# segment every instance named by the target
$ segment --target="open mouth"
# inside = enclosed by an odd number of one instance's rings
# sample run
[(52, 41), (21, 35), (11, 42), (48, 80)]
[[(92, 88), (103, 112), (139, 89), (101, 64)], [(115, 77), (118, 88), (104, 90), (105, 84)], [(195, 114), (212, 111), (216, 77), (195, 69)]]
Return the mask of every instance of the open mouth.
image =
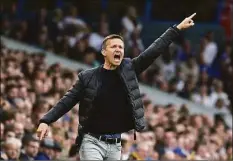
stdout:
[(120, 55), (114, 55), (114, 59), (115, 61), (119, 61), (121, 57)]

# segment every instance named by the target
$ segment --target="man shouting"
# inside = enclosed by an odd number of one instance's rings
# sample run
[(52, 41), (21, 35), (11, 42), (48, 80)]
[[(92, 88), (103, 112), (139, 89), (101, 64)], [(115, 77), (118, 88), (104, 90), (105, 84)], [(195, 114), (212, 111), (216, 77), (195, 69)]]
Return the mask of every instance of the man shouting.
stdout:
[(77, 146), (81, 160), (119, 160), (121, 157), (121, 133), (126, 132), (133, 129), (139, 132), (143, 130), (145, 126), (144, 113), (143, 105), (141, 100), (137, 76), (149, 67), (160, 54), (164, 52), (173, 41), (173, 40), (179, 36), (180, 31), (189, 28), (194, 25), (192, 18), (197, 14), (195, 13), (184, 19), (181, 23), (170, 28), (157, 39), (143, 52), (139, 56), (132, 59), (124, 58), (124, 42), (122, 37), (118, 35), (110, 35), (105, 38), (102, 44), (102, 53), (105, 61), (103, 65), (82, 72), (78, 75), (79, 79), (76, 83), (59, 101), (52, 109), (41, 118), (37, 133), (41, 140), (47, 135), (49, 125), (57, 120), (74, 107), (79, 102), (79, 119), (78, 136), (76, 140)]

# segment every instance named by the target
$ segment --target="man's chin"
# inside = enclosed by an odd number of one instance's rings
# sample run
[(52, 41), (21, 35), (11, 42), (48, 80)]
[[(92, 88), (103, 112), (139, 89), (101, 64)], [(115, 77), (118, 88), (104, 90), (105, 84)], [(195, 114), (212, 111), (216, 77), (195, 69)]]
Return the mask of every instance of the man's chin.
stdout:
[(112, 65), (117, 66), (119, 66), (121, 63), (121, 61), (117, 62), (116, 61), (112, 62)]

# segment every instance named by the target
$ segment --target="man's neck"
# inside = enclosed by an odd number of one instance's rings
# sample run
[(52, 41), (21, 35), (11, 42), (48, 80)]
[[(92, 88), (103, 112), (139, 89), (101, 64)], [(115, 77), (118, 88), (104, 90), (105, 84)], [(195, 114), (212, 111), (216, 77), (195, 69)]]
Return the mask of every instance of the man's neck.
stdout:
[(118, 67), (107, 62), (105, 62), (103, 68), (109, 70), (114, 70)]

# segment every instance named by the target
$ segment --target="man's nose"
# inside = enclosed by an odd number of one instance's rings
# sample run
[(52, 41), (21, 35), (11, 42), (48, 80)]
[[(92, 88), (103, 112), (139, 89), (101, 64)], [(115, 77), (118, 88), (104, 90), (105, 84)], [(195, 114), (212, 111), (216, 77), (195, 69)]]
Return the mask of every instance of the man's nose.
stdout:
[(120, 52), (120, 48), (116, 48), (115, 52)]

